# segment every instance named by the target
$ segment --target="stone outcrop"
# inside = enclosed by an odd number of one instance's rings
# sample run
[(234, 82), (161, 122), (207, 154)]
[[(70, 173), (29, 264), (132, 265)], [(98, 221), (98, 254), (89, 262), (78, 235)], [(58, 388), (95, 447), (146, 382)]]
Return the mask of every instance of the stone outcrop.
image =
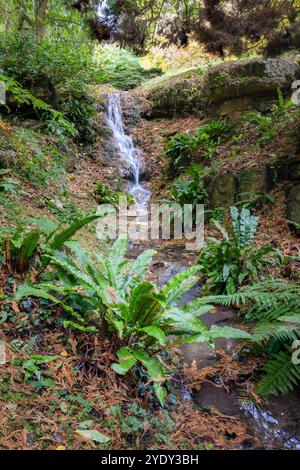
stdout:
[[(287, 159), (286, 166), (286, 173), (285, 177), (289, 182), (286, 192), (286, 219), (300, 227), (300, 154), (291, 158)], [(297, 230), (300, 233), (299, 227)]]
[(148, 109), (143, 114), (144, 117), (157, 118), (167, 118), (176, 115), (195, 115), (202, 116), (204, 107), (202, 87), (203, 81), (203, 72), (199, 69), (195, 69), (190, 71), (184, 72), (165, 79), (161, 79), (144, 90), (145, 97), (149, 103)]
[(212, 68), (204, 74), (200, 69), (194, 69), (160, 81), (145, 90), (145, 94), (150, 104), (151, 110), (148, 114), (151, 118), (162, 117), (171, 117), (176, 114), (181, 115), (191, 114), (200, 116), (215, 112), (234, 118), (241, 114), (241, 112), (255, 109), (261, 111), (268, 110), (277, 99), (277, 91), (279, 87), (284, 94), (291, 93), (291, 83), (300, 76), (300, 64), (293, 59), (285, 57), (273, 59), (254, 59), (246, 61), (232, 61)]
[(270, 191), (274, 186), (275, 181), (274, 176), (274, 168), (266, 166), (264, 167), (254, 166), (253, 167), (241, 169), (237, 174), (226, 172), (211, 176), (207, 182), (208, 204), (211, 209), (214, 209), (218, 207), (228, 207), (229, 205), (233, 205), (239, 201), (248, 199), (251, 194), (259, 195)]

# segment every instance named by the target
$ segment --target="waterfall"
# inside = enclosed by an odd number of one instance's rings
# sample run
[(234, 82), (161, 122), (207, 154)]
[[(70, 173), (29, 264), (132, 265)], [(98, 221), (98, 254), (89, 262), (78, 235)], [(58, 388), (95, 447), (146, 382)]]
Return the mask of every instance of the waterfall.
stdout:
[(135, 148), (131, 137), (125, 133), (123, 119), (120, 97), (118, 94), (113, 94), (108, 97), (108, 114), (107, 121), (112, 133), (114, 142), (120, 156), (126, 164), (130, 167), (133, 181), (129, 191), (133, 196), (136, 202), (137, 208), (146, 208), (149, 199), (152, 193), (144, 188), (143, 187), (140, 182), (140, 162), (139, 151)]

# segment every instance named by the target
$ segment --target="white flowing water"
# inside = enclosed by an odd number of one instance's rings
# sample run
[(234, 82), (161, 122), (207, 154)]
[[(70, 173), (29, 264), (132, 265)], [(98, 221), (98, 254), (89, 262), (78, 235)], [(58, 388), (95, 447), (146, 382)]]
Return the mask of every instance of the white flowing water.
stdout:
[(142, 186), (140, 182), (140, 152), (135, 148), (131, 137), (125, 133), (120, 97), (118, 94), (113, 94), (108, 97), (108, 116), (107, 121), (112, 133), (115, 145), (121, 158), (127, 165), (130, 168), (132, 176), (132, 183), (130, 188), (130, 192), (135, 199), (137, 208), (142, 209), (146, 209), (151, 193)]

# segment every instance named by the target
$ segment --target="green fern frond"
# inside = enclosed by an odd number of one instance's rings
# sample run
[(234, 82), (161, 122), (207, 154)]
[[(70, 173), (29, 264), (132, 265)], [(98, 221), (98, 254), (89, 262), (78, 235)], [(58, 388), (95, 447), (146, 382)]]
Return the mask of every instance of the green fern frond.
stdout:
[(257, 391), (261, 396), (266, 397), (270, 394), (287, 394), (297, 386), (300, 382), (300, 365), (296, 365), (292, 363), (292, 356), (289, 352), (281, 351), (272, 357), (272, 359), (267, 362), (263, 369), (266, 374), (257, 384)]

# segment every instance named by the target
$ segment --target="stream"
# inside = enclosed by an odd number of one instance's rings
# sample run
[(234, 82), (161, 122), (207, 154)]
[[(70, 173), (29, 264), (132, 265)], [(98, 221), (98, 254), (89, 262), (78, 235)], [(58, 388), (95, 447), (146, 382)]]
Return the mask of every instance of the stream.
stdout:
[[(190, 391), (183, 383), (181, 393), (184, 400), (193, 401), (194, 405), (203, 409), (215, 407), (220, 413), (236, 417), (245, 423), (248, 435), (253, 438), (248, 440), (242, 449), (293, 449), (300, 450), (300, 409), (299, 404), (300, 394), (298, 390), (285, 397), (278, 397), (272, 396), (269, 403), (259, 406), (245, 396), (241, 397), (239, 387), (232, 386), (228, 394), (220, 386), (223, 378), (219, 376), (215, 383), (211, 382), (204, 382), (200, 390)], [(115, 94), (108, 97), (108, 116), (107, 121), (112, 133), (117, 150), (122, 161), (131, 168), (132, 180), (129, 189), (135, 200), (137, 209), (145, 211), (152, 193), (144, 188), (140, 180), (140, 151), (136, 149), (130, 136), (126, 135), (123, 122), (120, 95)], [(164, 284), (176, 274), (195, 264), (197, 260), (197, 254), (185, 250), (182, 246), (162, 247), (162, 241), (130, 242), (128, 254), (129, 258), (135, 258), (144, 250), (151, 247), (157, 250), (152, 267), (152, 271), (157, 278), (159, 283)], [(239, 352), (238, 344), (232, 340), (221, 339), (216, 341), (216, 352), (204, 344), (200, 343), (184, 345), (181, 349), (185, 363), (192, 364), (195, 360), (199, 369), (216, 364), (218, 360), (217, 351), (223, 351), (229, 356), (233, 357), (239, 361), (247, 361), (247, 352)], [(219, 308), (214, 314), (206, 314), (200, 318), (209, 327), (215, 324), (239, 327), (237, 313), (234, 309)], [(197, 285), (183, 298), (183, 303), (187, 303), (201, 295), (201, 285)]]

